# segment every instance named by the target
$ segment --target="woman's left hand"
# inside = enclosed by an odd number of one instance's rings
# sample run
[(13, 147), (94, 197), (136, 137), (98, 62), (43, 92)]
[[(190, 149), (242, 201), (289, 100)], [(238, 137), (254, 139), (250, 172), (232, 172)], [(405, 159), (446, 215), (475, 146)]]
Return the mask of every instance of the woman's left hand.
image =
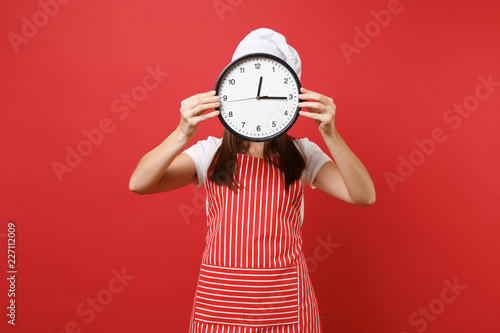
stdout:
[(332, 98), (323, 95), (303, 88), (301, 88), (301, 93), (298, 97), (304, 101), (297, 105), (302, 108), (307, 108), (310, 112), (300, 111), (299, 114), (309, 118), (314, 119), (318, 126), (320, 133), (324, 136), (329, 136), (334, 134), (335, 130), (335, 120), (336, 106)]

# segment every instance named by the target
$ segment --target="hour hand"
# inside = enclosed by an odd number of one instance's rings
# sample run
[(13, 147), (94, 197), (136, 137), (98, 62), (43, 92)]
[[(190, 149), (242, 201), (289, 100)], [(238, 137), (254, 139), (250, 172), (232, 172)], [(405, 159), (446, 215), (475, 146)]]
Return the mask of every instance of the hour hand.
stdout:
[(259, 82), (257, 94), (256, 98), (258, 99), (260, 98), (260, 94), (262, 85), (263, 78), (261, 75)]
[(260, 99), (285, 99), (286, 101), (287, 97), (273, 96), (260, 96), (259, 100)]

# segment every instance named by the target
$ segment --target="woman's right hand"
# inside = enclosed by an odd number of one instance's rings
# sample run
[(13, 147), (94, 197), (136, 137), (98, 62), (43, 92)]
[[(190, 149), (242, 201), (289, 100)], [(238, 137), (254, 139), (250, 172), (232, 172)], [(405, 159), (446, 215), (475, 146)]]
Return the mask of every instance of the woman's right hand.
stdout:
[(205, 111), (216, 108), (220, 105), (219, 101), (220, 97), (215, 95), (216, 91), (210, 91), (208, 92), (194, 95), (182, 101), (180, 110), (181, 116), (180, 123), (178, 128), (186, 137), (192, 137), (195, 133), (200, 122), (207, 120), (216, 116), (220, 113), (217, 110), (207, 113)]

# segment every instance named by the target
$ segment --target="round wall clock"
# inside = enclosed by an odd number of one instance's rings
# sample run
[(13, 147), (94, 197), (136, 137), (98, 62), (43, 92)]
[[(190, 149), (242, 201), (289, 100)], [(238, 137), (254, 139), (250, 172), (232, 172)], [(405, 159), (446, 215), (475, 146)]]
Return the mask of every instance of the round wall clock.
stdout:
[(290, 129), (298, 117), (300, 108), (298, 108), (300, 88), (300, 82), (295, 72), (285, 61), (271, 54), (259, 53), (255, 53), (246, 55), (231, 62), (221, 73), (216, 84), (216, 94), (220, 97), (219, 118), (223, 125), (233, 134), (246, 141), (268, 141), (281, 135)]

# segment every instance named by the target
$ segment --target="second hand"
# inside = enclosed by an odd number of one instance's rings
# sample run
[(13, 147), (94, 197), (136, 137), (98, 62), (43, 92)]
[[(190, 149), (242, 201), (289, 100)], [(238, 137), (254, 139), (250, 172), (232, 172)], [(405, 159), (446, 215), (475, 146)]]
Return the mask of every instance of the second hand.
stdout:
[(247, 100), (258, 99), (255, 97), (251, 97), (253, 98), (247, 98), (235, 100), (227, 101), (227, 103), (234, 102), (242, 101)]

